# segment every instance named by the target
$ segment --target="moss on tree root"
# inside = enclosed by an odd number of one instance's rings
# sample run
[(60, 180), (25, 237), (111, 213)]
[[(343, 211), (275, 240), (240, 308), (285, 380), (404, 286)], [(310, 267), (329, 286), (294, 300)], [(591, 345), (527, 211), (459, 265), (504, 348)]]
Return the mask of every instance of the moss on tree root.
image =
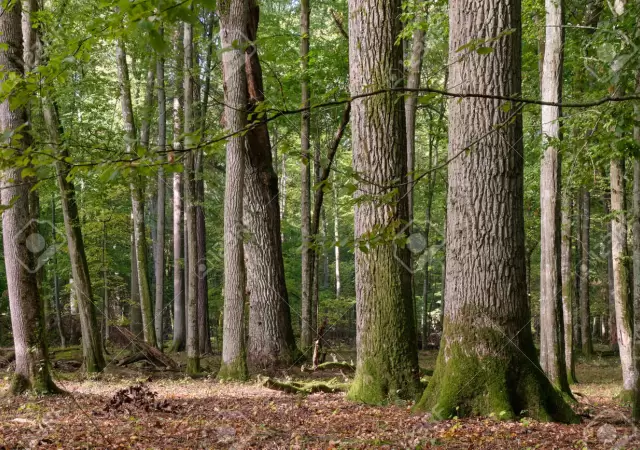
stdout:
[(556, 421), (575, 424), (580, 420), (563, 398), (562, 394), (551, 384), (537, 364), (530, 335), (520, 336), (513, 341), (520, 343), (521, 349), (512, 341), (505, 342), (504, 334), (497, 330), (489, 328), (472, 330), (450, 325), (446, 332), (433, 375), (420, 401), (416, 404), (415, 409), (430, 411), (435, 419), (448, 419), (454, 416), (494, 416), (501, 419), (512, 419), (524, 414), (541, 421)]

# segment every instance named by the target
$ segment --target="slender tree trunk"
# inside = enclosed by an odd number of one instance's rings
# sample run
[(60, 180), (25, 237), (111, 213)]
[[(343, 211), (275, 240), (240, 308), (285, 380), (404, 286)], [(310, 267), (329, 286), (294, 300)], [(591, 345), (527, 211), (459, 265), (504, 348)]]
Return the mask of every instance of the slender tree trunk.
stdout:
[[(611, 242), (612, 228), (611, 221), (607, 221), (607, 235), (605, 245), (607, 249), (608, 275), (607, 287), (608, 297), (609, 337), (609, 342), (611, 349), (615, 352), (618, 350), (616, 326), (615, 303), (614, 286), (613, 261), (611, 249)], [(610, 213), (610, 203), (611, 201), (609, 189), (603, 194), (603, 211), (607, 217)]]
[[(423, 305), (422, 330), (422, 349), (424, 350), (428, 347), (431, 321), (431, 316), (432, 302), (429, 296), (429, 290), (430, 276), (429, 265), (432, 261), (427, 257), (424, 266), (423, 297), (422, 301)], [(432, 174), (429, 178), (427, 197), (427, 203), (425, 219), (425, 226), (424, 233), (426, 248), (429, 249), (429, 242), (431, 227), (431, 221), (433, 198), (435, 183), (435, 174)], [(430, 136), (429, 154), (428, 159), (428, 169), (430, 172), (433, 168), (435, 146)]]
[[(636, 156), (633, 163), (634, 172), (633, 191), (633, 303), (634, 318), (633, 327), (633, 364), (635, 371), (634, 375), (635, 377), (632, 416), (635, 422), (640, 421), (640, 159)], [(640, 107), (637, 103), (633, 106), (636, 120), (633, 131), (636, 143), (640, 144)], [(636, 74), (636, 93), (640, 93), (640, 69)]]
[(568, 192), (562, 198), (562, 221), (561, 230), (562, 234), (561, 241), (561, 262), (562, 302), (564, 326), (564, 342), (565, 364), (568, 384), (578, 383), (575, 373), (575, 359), (573, 350), (573, 318), (572, 314), (574, 298), (574, 291), (575, 285), (573, 265), (571, 252), (572, 210), (572, 199)]
[(132, 230), (131, 239), (131, 252), (130, 285), (131, 300), (130, 305), (130, 331), (137, 337), (143, 334), (142, 323), (142, 315), (140, 303), (140, 294), (139, 281), (137, 267), (137, 252), (135, 244), (135, 238)]
[[(2, 213), (2, 231), (3, 245), (15, 355), (15, 368), (10, 387), (10, 393), (17, 394), (27, 391), (33, 391), (39, 393), (53, 393), (60, 392), (51, 377), (43, 310), (37, 284), (36, 272), (39, 268), (34, 253), (29, 251), (27, 244), (27, 237), (37, 232), (30, 214), (28, 201), (31, 182), (22, 178), (20, 167), (7, 167), (2, 172), (0, 179), (0, 199), (3, 205), (13, 205)], [(0, 8), (0, 66), (5, 74), (11, 73), (20, 78), (24, 76), (20, 2), (14, 2), (7, 8), (4, 3)], [(21, 140), (13, 138), (9, 144), (19, 156), (29, 147), (28, 128), (26, 110), (20, 107), (12, 109), (10, 105), (11, 96), (0, 103), (0, 133), (6, 136), (20, 128), (27, 127)], [(0, 147), (4, 151), (7, 145), (3, 142)], [(3, 82), (7, 75), (2, 75)]]
[[(291, 364), (295, 358), (296, 346), (292, 328), (288, 295), (285, 281), (279, 206), (278, 179), (273, 167), (271, 148), (267, 124), (253, 122), (251, 130), (247, 132), (247, 160), (245, 164), (244, 219), (248, 237), (245, 242), (245, 249), (247, 269), (247, 288), (250, 306), (249, 324), (248, 361), (250, 367), (265, 368)], [(245, 50), (245, 68), (247, 79), (249, 114), (264, 100), (262, 72), (257, 50), (252, 44)], [(255, 0), (251, 0), (246, 35), (251, 43), (256, 40), (259, 18), (259, 9)]]
[(593, 351), (590, 321), (590, 276), (589, 272), (590, 268), (590, 192), (584, 188), (582, 190), (582, 201), (581, 240), (580, 286), (580, 316), (581, 346), (583, 355), (588, 358), (592, 357)]
[[(540, 370), (531, 332), (529, 303), (526, 297), (524, 253), (523, 170), (522, 119), (519, 110), (505, 111), (500, 109), (501, 101), (488, 99), (458, 99), (449, 101), (449, 167), (444, 331), (439, 355), (434, 374), (417, 408), (430, 410), (435, 418), (494, 414), (503, 418), (515, 417), (525, 410), (536, 419), (577, 422), (578, 418)], [(479, 4), (473, 0), (452, 0), (449, 7), (450, 27), (450, 56), (449, 89), (464, 93), (474, 89), (492, 95), (513, 96), (521, 92), (521, 4), (519, 0), (489, 0)], [(472, 51), (462, 54), (456, 50), (475, 39), (486, 39), (506, 30), (512, 31), (491, 47), (495, 50), (486, 56)], [(467, 151), (463, 151), (473, 142), (477, 142)]]
[(226, 178), (224, 208), (224, 303), (222, 363), (218, 378), (244, 379), (248, 377), (245, 349), (244, 305), (245, 301), (246, 277), (243, 243), (243, 205), (245, 174), (245, 148), (246, 138), (243, 133), (238, 133), (247, 125), (247, 81), (244, 69), (245, 56), (242, 50), (243, 46), (247, 45), (245, 32), (248, 20), (247, 0), (231, 0), (226, 10), (219, 9), (221, 46), (223, 50), (222, 57), (225, 107), (224, 114), (224, 122), (227, 131), (237, 133), (227, 141), (226, 148)]
[(333, 200), (334, 238), (334, 262), (335, 284), (335, 295), (338, 300), (341, 296), (340, 263), (340, 245), (339, 222), (338, 189), (336, 185), (336, 178), (334, 172), (332, 187)]
[[(62, 307), (60, 301), (60, 288), (58, 272), (57, 251), (53, 254), (53, 290), (54, 304), (56, 316), (56, 324), (60, 340), (60, 344), (62, 348), (66, 348), (66, 340), (62, 325)], [(56, 240), (56, 219), (55, 215), (56, 207), (54, 198), (52, 195), (52, 225), (53, 223), (52, 232), (52, 238)]]
[[(198, 333), (198, 289), (199, 281), (197, 244), (196, 203), (197, 199), (194, 161), (196, 151), (193, 145), (194, 120), (193, 83), (193, 25), (185, 22), (184, 27), (184, 116), (185, 156), (184, 173), (186, 188), (186, 222), (185, 226), (187, 246), (188, 269), (186, 273), (187, 293), (186, 312), (187, 334), (186, 346), (187, 354), (187, 362), (186, 373), (193, 375), (200, 371), (200, 351)], [(206, 271), (202, 274), (206, 276)]]
[(610, 173), (612, 228), (612, 254), (614, 269), (614, 288), (617, 330), (623, 381), (624, 396), (632, 393), (635, 386), (635, 377), (633, 361), (633, 301), (629, 294), (629, 284), (626, 261), (627, 251), (627, 224), (625, 214), (624, 160), (617, 159), (611, 160)]
[[(564, 331), (561, 272), (561, 165), (559, 152), (554, 141), (561, 139), (561, 107), (544, 105), (542, 109), (542, 135), (547, 141), (541, 164), (540, 185), (541, 218), (540, 309), (540, 358), (541, 366), (551, 382), (564, 392), (570, 393), (565, 364)], [(546, 18), (546, 32), (541, 85), (542, 101), (558, 103), (562, 101), (563, 61), (563, 49), (564, 37), (562, 0), (545, 0)]]
[[(173, 258), (174, 310), (173, 351), (181, 351), (185, 349), (186, 333), (184, 270), (185, 262), (184, 258), (183, 237), (183, 174), (177, 171), (173, 176)], [(182, 76), (183, 56), (183, 27), (178, 26), (174, 39), (174, 49), (176, 70), (174, 75), (175, 89), (173, 104), (173, 149), (178, 155), (170, 155), (171, 163), (182, 154), (182, 138), (183, 128), (182, 124), (183, 108)]]
[[(368, 403), (377, 403), (394, 398), (414, 398), (418, 392), (416, 335), (410, 273), (405, 267), (409, 262), (408, 251), (404, 248), (397, 249), (392, 242), (381, 242), (373, 246), (368, 242), (370, 234), (398, 232), (408, 218), (406, 148), (405, 117), (402, 97), (393, 92), (373, 98), (362, 98), (353, 102), (352, 140), (353, 144), (353, 167), (360, 179), (356, 193), (355, 224), (356, 251), (355, 256), (357, 324), (357, 367), (355, 377), (348, 394), (349, 398)], [(394, 44), (401, 27), (400, 19), (401, 0), (390, 0), (383, 3), (373, 0), (349, 0), (350, 88), (352, 96), (372, 90), (402, 85), (402, 49)], [(390, 194), (384, 186), (402, 180), (395, 199), (381, 200), (382, 196)]]
[[(156, 346), (156, 337), (153, 322), (153, 311), (148, 276), (146, 233), (144, 219), (144, 191), (142, 177), (136, 173), (131, 182), (131, 192), (134, 238), (134, 243), (136, 250), (136, 263), (140, 296), (144, 340), (150, 345)], [(137, 137), (131, 97), (129, 74), (124, 42), (119, 39), (116, 49), (116, 57), (118, 69), (118, 77), (120, 88), (123, 124), (126, 137), (125, 142), (127, 153), (134, 154), (134, 148)], [(145, 102), (146, 108), (150, 108), (153, 95), (153, 82), (155, 78), (152, 72), (147, 78), (147, 92)], [(141, 130), (141, 146), (147, 146), (149, 133), (148, 120), (144, 120)]]
[[(204, 155), (202, 150), (197, 150), (195, 163), (197, 200), (196, 205), (197, 235), (198, 267), (199, 280), (198, 291), (198, 334), (200, 351), (201, 355), (212, 353), (210, 329), (210, 324), (208, 298), (208, 279), (205, 211)], [(205, 137), (207, 109), (210, 91), (211, 63), (213, 52), (213, 28), (215, 15), (211, 13), (206, 28), (207, 47), (205, 67), (205, 80), (202, 98), (199, 110), (199, 129), (201, 140)], [(196, 87), (195, 92), (200, 92)]]
[[(163, 346), (164, 331), (163, 328), (165, 260), (164, 256), (165, 244), (165, 212), (166, 180), (163, 167), (161, 165), (158, 170), (157, 181), (157, 215), (154, 268), (155, 276), (155, 314), (154, 321), (156, 337), (158, 348), (162, 350)], [(156, 77), (157, 75), (158, 109), (158, 149), (163, 156), (166, 149), (166, 102), (164, 68), (164, 59), (161, 55), (157, 57)], [(160, 33), (163, 34), (163, 28)], [(164, 159), (161, 155), (161, 161)]]
[[(314, 274), (314, 263), (311, 250), (312, 240), (310, 235), (311, 219), (311, 203), (310, 199), (311, 181), (310, 127), (311, 117), (310, 111), (302, 112), (301, 119), (301, 202), (302, 269), (301, 289), (302, 293), (301, 302), (301, 347), (306, 350), (311, 348), (313, 340), (312, 321), (312, 290)], [(301, 108), (308, 108), (310, 101), (308, 77), (309, 30), (310, 10), (309, 0), (300, 0), (301, 11), (300, 28), (301, 34), (300, 49), (301, 69), (302, 73), (301, 82)]]
[[(102, 349), (102, 342), (98, 324), (96, 307), (94, 302), (89, 270), (85, 251), (82, 231), (74, 184), (70, 179), (71, 164), (68, 162), (69, 154), (65, 146), (61, 146), (60, 132), (61, 128), (55, 105), (51, 99), (43, 96), (41, 104), (44, 119), (50, 143), (57, 155), (56, 170), (58, 187), (60, 191), (67, 244), (75, 290), (78, 301), (82, 338), (84, 366), (88, 373), (94, 373), (102, 371), (106, 365)], [(29, 0), (23, 4), (30, 5), (29, 9), (24, 11), (23, 18), (27, 17), (26, 21), (29, 29), (33, 30), (30, 15), (37, 12), (37, 2)], [(34, 41), (40, 41), (39, 33), (35, 32), (33, 37)], [(31, 46), (38, 46), (34, 42)]]
[(582, 350), (582, 344), (580, 328), (580, 300), (581, 272), (582, 250), (582, 226), (583, 218), (582, 211), (583, 199), (582, 190), (580, 189), (577, 194), (576, 205), (576, 235), (578, 236), (574, 243), (575, 247), (575, 258), (572, 262), (575, 274), (574, 297), (574, 302), (572, 310), (573, 326), (572, 334), (574, 346), (575, 349)]

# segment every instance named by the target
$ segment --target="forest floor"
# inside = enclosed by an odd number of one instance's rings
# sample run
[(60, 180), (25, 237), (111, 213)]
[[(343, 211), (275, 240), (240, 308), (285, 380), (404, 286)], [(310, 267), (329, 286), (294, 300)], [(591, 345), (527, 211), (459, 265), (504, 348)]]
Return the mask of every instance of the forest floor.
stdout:
[[(51, 397), (0, 397), (0, 448), (235, 448), (311, 448), (315, 449), (362, 448), (522, 449), (583, 449), (640, 448), (640, 436), (628, 420), (630, 409), (615, 399), (621, 385), (619, 364), (616, 357), (599, 355), (587, 362), (581, 360), (577, 367), (578, 384), (573, 387), (578, 403), (575, 408), (583, 416), (583, 424), (575, 425), (542, 423), (526, 418), (516, 421), (498, 421), (494, 419), (455, 419), (437, 422), (430, 421), (428, 415), (412, 413), (410, 403), (373, 407), (346, 401), (344, 393), (290, 394), (265, 388), (259, 378), (247, 383), (221, 383), (209, 377), (193, 380), (178, 374), (150, 373), (132, 366), (129, 370), (110, 366), (105, 373), (93, 379), (79, 379), (79, 372), (56, 370), (56, 382), (70, 395)], [(421, 353), (420, 361), (423, 368), (433, 369), (436, 350)], [(295, 367), (281, 377), (304, 379), (307, 373)], [(0, 390), (7, 387), (10, 374), (0, 371)], [(69, 360), (71, 351), (54, 353), (60, 362)], [(345, 375), (338, 371), (324, 375), (344, 382)], [(204, 365), (216, 366), (215, 358), (210, 358)], [(54, 367), (65, 367), (58, 362)]]

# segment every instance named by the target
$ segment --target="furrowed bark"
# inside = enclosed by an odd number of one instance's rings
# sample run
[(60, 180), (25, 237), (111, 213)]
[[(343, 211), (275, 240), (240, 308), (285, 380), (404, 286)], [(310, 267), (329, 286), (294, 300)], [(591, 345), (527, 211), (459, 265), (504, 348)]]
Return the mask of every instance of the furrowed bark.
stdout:
[[(506, 111), (496, 99), (466, 99), (449, 101), (449, 158), (482, 136), (486, 136), (468, 151), (461, 154), (449, 164), (444, 312), (444, 330), (435, 371), (416, 409), (428, 410), (438, 419), (476, 415), (494, 415), (504, 419), (518, 416), (524, 410), (537, 420), (575, 422), (579, 419), (540, 370), (530, 326), (530, 311), (526, 292), (524, 216), (523, 205), (523, 171), (522, 118), (519, 110)], [(511, 96), (521, 92), (521, 4), (519, 0), (489, 0), (479, 4), (473, 0), (452, 0), (449, 7), (450, 29), (450, 89), (463, 91), (480, 86), (485, 94)], [(473, 51), (461, 55), (456, 49), (475, 39), (486, 39), (508, 30), (494, 46), (492, 53), (480, 55)], [(476, 21), (477, 17), (485, 17), (486, 21)]]
[[(248, 374), (245, 345), (244, 309), (246, 282), (243, 236), (243, 207), (245, 172), (245, 150), (246, 136), (239, 132), (228, 140), (226, 146), (226, 179), (224, 203), (224, 304), (222, 362), (218, 377), (232, 379), (246, 379)], [(248, 7), (247, 0), (230, 0), (219, 5), (218, 13), (220, 18), (220, 38), (223, 51), (222, 56), (225, 107), (224, 114), (225, 128), (230, 132), (236, 132), (243, 129), (247, 123), (247, 85), (246, 74), (243, 67), (245, 59), (244, 48), (247, 44), (245, 34), (248, 18)]]
[[(351, 399), (367, 403), (378, 403), (399, 398), (412, 399), (418, 394), (419, 380), (413, 300), (411, 296), (411, 278), (406, 266), (410, 261), (406, 248), (397, 248), (389, 238), (373, 244), (368, 241), (382, 234), (394, 236), (406, 225), (408, 217), (405, 117), (404, 102), (397, 93), (390, 92), (381, 96), (356, 99), (352, 104), (353, 168), (359, 176), (356, 198), (355, 217), (355, 238), (357, 243), (355, 255), (357, 327), (357, 367), (355, 377), (348, 394)], [(403, 75), (401, 48), (394, 43), (402, 26), (400, 22), (401, 0), (392, 0), (382, 3), (376, 0), (349, 0), (350, 91), (352, 96), (372, 90), (402, 85)], [(393, 197), (385, 200), (383, 196), (391, 194), (385, 187), (399, 180), (403, 183)]]

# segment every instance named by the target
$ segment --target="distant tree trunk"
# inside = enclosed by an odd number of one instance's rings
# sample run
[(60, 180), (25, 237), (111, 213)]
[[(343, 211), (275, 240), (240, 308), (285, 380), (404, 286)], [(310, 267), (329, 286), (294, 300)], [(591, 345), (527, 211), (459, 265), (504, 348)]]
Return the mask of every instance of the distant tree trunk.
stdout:
[[(183, 242), (183, 176), (179, 171), (173, 174), (173, 273), (174, 295), (174, 324), (172, 350), (177, 352), (185, 349), (186, 334), (184, 265), (185, 266)], [(178, 26), (174, 37), (175, 70), (174, 77), (175, 86), (173, 104), (173, 149), (178, 155), (171, 154), (169, 159), (173, 162), (182, 155), (182, 138), (183, 128), (182, 124), (183, 108), (182, 76), (183, 58), (183, 27)]]
[[(60, 392), (51, 377), (43, 310), (37, 284), (36, 272), (38, 268), (34, 253), (29, 251), (26, 238), (33, 232), (37, 232), (32, 224), (28, 200), (32, 184), (21, 176), (22, 167), (8, 167), (2, 170), (0, 196), (2, 205), (13, 205), (2, 213), (2, 231), (3, 245), (15, 355), (15, 368), (10, 387), (10, 393), (19, 394), (25, 391), (32, 391), (38, 393), (55, 393)], [(4, 74), (13, 73), (19, 78), (24, 76), (20, 2), (13, 2), (8, 10), (4, 2), (0, 9), (0, 65)], [(18, 129), (27, 126), (26, 110), (22, 108), (11, 109), (9, 97), (0, 104), (0, 133), (8, 135)], [(21, 140), (12, 139), (10, 144), (20, 156), (29, 146), (27, 131)], [(1, 148), (6, 148), (4, 142)]]
[[(89, 373), (94, 373), (102, 371), (106, 365), (102, 349), (102, 343), (93, 296), (89, 270), (86, 256), (80, 219), (74, 185), (69, 176), (72, 167), (68, 161), (69, 155), (67, 148), (60, 145), (61, 141), (60, 134), (61, 126), (53, 100), (43, 96), (41, 101), (43, 116), (51, 146), (57, 155), (56, 168), (57, 181), (60, 192), (67, 244), (75, 290), (78, 301), (82, 337), (84, 368)], [(29, 29), (34, 30), (30, 15), (36, 12), (38, 5), (36, 1), (30, 0), (23, 3), (30, 6), (24, 12), (23, 17), (27, 23)], [(41, 41), (38, 30), (33, 37), (36, 41)]]
[[(301, 208), (302, 261), (301, 290), (301, 346), (306, 351), (310, 349), (313, 343), (312, 318), (312, 302), (314, 278), (314, 263), (311, 250), (312, 240), (310, 235), (311, 219), (311, 203), (310, 199), (311, 181), (310, 127), (311, 117), (310, 111), (306, 111), (301, 114), (301, 198), (300, 202)], [(301, 13), (300, 26), (301, 35), (300, 48), (301, 70), (301, 108), (309, 108), (310, 98), (308, 78), (309, 31), (310, 9), (309, 0), (300, 0)]]
[[(187, 295), (186, 312), (187, 334), (186, 346), (187, 354), (187, 365), (186, 370), (187, 374), (194, 375), (200, 371), (200, 351), (198, 333), (198, 294), (199, 276), (198, 267), (196, 203), (197, 199), (194, 161), (196, 151), (193, 145), (194, 120), (193, 83), (193, 27), (192, 23), (184, 22), (184, 85), (183, 89), (184, 95), (184, 119), (185, 153), (184, 176), (186, 187), (186, 222), (185, 226), (187, 246), (188, 269), (186, 273)], [(202, 275), (207, 275), (205, 271)]]
[[(405, 98), (405, 110), (407, 161), (407, 170), (409, 183), (407, 191), (408, 211), (407, 221), (409, 234), (413, 233), (414, 207), (414, 194), (415, 150), (416, 121), (417, 109), (417, 93), (408, 92)], [(416, 14), (412, 39), (409, 67), (406, 74), (406, 86), (410, 89), (418, 89), (420, 86), (424, 48), (425, 31), (421, 23), (426, 15), (421, 12)], [(415, 289), (414, 274), (411, 270), (410, 277), (411, 296), (414, 307), (414, 319), (418, 321), (417, 309), (415, 305), (416, 294)], [(422, 344), (425, 349), (428, 324), (425, 320), (424, 302), (427, 298), (423, 296)], [(410, 251), (409, 255), (410, 261), (408, 266), (413, 267), (413, 255)], [(423, 8), (427, 7), (425, 2)]]
[(130, 331), (137, 337), (143, 333), (142, 324), (142, 315), (140, 303), (140, 292), (137, 265), (137, 254), (134, 235), (132, 230), (131, 239), (131, 257), (130, 280), (130, 294), (131, 298), (130, 307)]
[[(446, 419), (452, 416), (487, 415), (492, 413), (505, 419), (517, 416), (524, 410), (536, 419), (577, 422), (578, 418), (540, 370), (530, 327), (529, 303), (526, 297), (524, 253), (525, 249), (523, 198), (522, 118), (518, 110), (506, 111), (500, 109), (501, 101), (490, 99), (451, 99), (449, 103), (449, 180), (448, 187), (445, 310), (442, 344), (435, 371), (417, 408), (430, 410), (435, 418)], [(521, 92), (521, 4), (519, 0), (490, 0), (480, 3), (470, 0), (452, 0), (449, 7), (450, 27), (450, 44), (449, 89), (465, 93), (472, 89), (492, 95), (513, 96)], [(479, 55), (472, 50), (460, 55), (457, 51), (462, 45), (494, 36), (504, 30), (511, 30), (488, 55)], [(474, 141), (473, 147), (464, 151)]]
[[(291, 323), (289, 302), (285, 279), (281, 237), (281, 228), (278, 197), (278, 179), (273, 167), (270, 140), (266, 122), (258, 124), (254, 122), (251, 130), (247, 132), (247, 160), (245, 164), (244, 219), (248, 237), (245, 242), (245, 250), (247, 269), (247, 288), (250, 306), (249, 323), (248, 362), (250, 367), (265, 368), (291, 364), (295, 356), (296, 346)], [(245, 67), (247, 79), (249, 114), (264, 100), (262, 72), (257, 50), (252, 44), (245, 51)], [(256, 0), (251, 0), (246, 35), (251, 44), (256, 41), (259, 18), (259, 10)]]
[(590, 318), (590, 276), (589, 272), (590, 266), (590, 192), (582, 187), (582, 198), (581, 243), (580, 283), (580, 316), (581, 346), (583, 355), (589, 359), (593, 353)]
[[(633, 324), (634, 329), (633, 340), (633, 359), (635, 382), (634, 388), (632, 417), (635, 422), (640, 421), (640, 158), (634, 158), (633, 205), (633, 298), (634, 321)], [(636, 103), (634, 106), (635, 117), (636, 121), (634, 127), (634, 138), (637, 144), (640, 144), (640, 106)], [(636, 74), (636, 93), (640, 93), (640, 69)]]
[[(206, 232), (205, 207), (204, 158), (203, 152), (200, 148), (196, 154), (195, 166), (196, 178), (196, 190), (197, 196), (196, 209), (197, 231), (198, 271), (199, 275), (198, 296), (198, 331), (200, 354), (212, 354), (208, 297), (208, 278)], [(213, 29), (215, 16), (211, 13), (206, 26), (206, 32), (207, 46), (205, 68), (205, 82), (199, 110), (199, 128), (201, 140), (205, 138), (207, 108), (209, 98), (211, 79), (211, 64), (213, 52)], [(196, 86), (195, 93), (200, 92)]]
[[(431, 323), (431, 317), (432, 301), (429, 296), (430, 286), (430, 274), (429, 265), (432, 261), (428, 257), (424, 264), (423, 297), (422, 301), (423, 305), (422, 330), (422, 349), (424, 350), (428, 347)], [(429, 241), (431, 229), (431, 222), (433, 199), (435, 184), (435, 173), (429, 177), (427, 196), (427, 202), (425, 220), (425, 228), (424, 233), (426, 248), (429, 249)], [(428, 167), (429, 172), (433, 169), (435, 147), (433, 141), (430, 136), (429, 146)]]
[(629, 295), (629, 285), (627, 269), (625, 259), (627, 255), (627, 224), (625, 214), (624, 160), (612, 159), (610, 169), (611, 204), (612, 222), (612, 254), (614, 269), (614, 288), (617, 330), (624, 390), (626, 395), (630, 395), (635, 387), (635, 377), (633, 361), (633, 300)]
[[(134, 238), (137, 258), (136, 263), (138, 278), (142, 316), (143, 333), (145, 342), (156, 347), (156, 339), (153, 321), (153, 310), (148, 277), (147, 248), (144, 218), (144, 192), (142, 176), (134, 172), (131, 184), (131, 192)], [(132, 106), (129, 75), (125, 49), (123, 41), (118, 39), (116, 49), (117, 71), (120, 88), (122, 111), (122, 116), (126, 138), (125, 143), (127, 153), (135, 154), (135, 144), (137, 137)], [(147, 93), (145, 101), (146, 108), (150, 108), (153, 95), (153, 82), (155, 78), (152, 74), (147, 76)], [(141, 146), (148, 145), (148, 121), (143, 121), (141, 136)]]
[[(357, 243), (355, 254), (357, 326), (357, 367), (355, 377), (348, 394), (349, 398), (368, 403), (379, 403), (388, 399), (403, 398), (415, 398), (419, 388), (415, 325), (410, 272), (404, 267), (410, 262), (406, 248), (396, 249), (393, 242), (382, 242), (371, 245), (368, 241), (370, 233), (396, 233), (408, 219), (406, 147), (404, 104), (401, 97), (393, 92), (372, 98), (362, 98), (353, 102), (352, 138), (353, 144), (353, 168), (359, 178), (355, 211), (355, 238)], [(372, 0), (349, 0), (350, 88), (352, 96), (374, 89), (402, 86), (403, 73), (401, 48), (394, 44), (400, 30), (401, 0), (390, 0), (383, 3)], [(380, 200), (390, 192), (385, 186), (396, 182), (402, 180), (395, 199)]]
[(333, 201), (334, 235), (334, 256), (335, 286), (335, 294), (336, 298), (340, 298), (341, 296), (340, 264), (340, 245), (339, 220), (338, 189), (336, 185), (335, 172), (334, 173), (332, 187)]
[(575, 251), (575, 258), (572, 262), (575, 271), (574, 302), (572, 310), (573, 327), (572, 334), (574, 349), (582, 350), (582, 344), (580, 326), (580, 298), (581, 294), (580, 290), (581, 282), (582, 241), (582, 228), (583, 216), (582, 211), (583, 199), (582, 190), (580, 189), (577, 194), (576, 203), (576, 215), (576, 235), (579, 237), (574, 241)]
[[(162, 351), (164, 338), (163, 327), (165, 262), (164, 254), (165, 242), (165, 206), (166, 180), (163, 167), (161, 165), (158, 170), (157, 183), (157, 215), (154, 268), (155, 276), (155, 315), (154, 319), (156, 338), (158, 344), (158, 348)], [(157, 60), (156, 77), (157, 75), (158, 109), (158, 149), (163, 156), (166, 149), (166, 103), (164, 69), (164, 59), (160, 54)], [(161, 35), (164, 31), (161, 27)], [(165, 157), (161, 156), (161, 162)]]
[[(62, 348), (66, 348), (66, 340), (62, 325), (62, 307), (60, 301), (60, 287), (59, 278), (57, 270), (58, 265), (57, 260), (57, 250), (53, 256), (53, 264), (54, 268), (53, 279), (53, 290), (54, 304), (56, 316), (56, 324), (60, 340), (60, 344)], [(52, 195), (52, 225), (53, 223), (52, 232), (52, 238), (56, 239), (56, 224), (55, 211), (56, 209), (54, 197)]]
[[(604, 244), (607, 250), (608, 270), (607, 288), (608, 294), (608, 317), (609, 321), (608, 325), (609, 331), (609, 345), (614, 352), (618, 350), (616, 326), (615, 311), (615, 302), (613, 272), (613, 261), (611, 249), (611, 238), (612, 232), (611, 221), (607, 221), (607, 234), (606, 241)], [(603, 211), (607, 217), (610, 213), (610, 203), (611, 201), (609, 189), (603, 195)]]
[(572, 211), (572, 199), (568, 192), (562, 196), (562, 219), (561, 230), (562, 234), (561, 241), (561, 262), (562, 302), (564, 326), (564, 334), (565, 364), (568, 384), (572, 384), (577, 382), (575, 371), (575, 359), (573, 350), (573, 319), (572, 312), (574, 299), (575, 277), (573, 266), (571, 251)]
[(247, 121), (247, 82), (244, 68), (245, 56), (242, 48), (247, 45), (245, 33), (248, 19), (247, 0), (230, 0), (226, 10), (219, 10), (224, 88), (224, 122), (226, 131), (237, 133), (226, 142), (226, 179), (224, 203), (224, 308), (222, 350), (222, 361), (218, 378), (244, 379), (248, 377), (245, 349), (244, 305), (245, 301), (246, 277), (243, 243), (243, 206), (245, 171), (245, 150), (246, 136), (240, 132), (245, 128)]
[[(542, 105), (542, 122), (541, 126), (543, 137), (547, 141), (541, 164), (540, 183), (541, 234), (540, 293), (540, 358), (541, 366), (551, 382), (564, 392), (570, 393), (565, 364), (564, 331), (561, 272), (561, 163), (556, 141), (562, 138), (561, 131), (561, 107)], [(562, 1), (554, 0), (545, 0), (546, 18), (546, 30), (541, 87), (543, 101), (558, 103), (562, 101), (563, 63), (563, 48), (564, 38)]]

